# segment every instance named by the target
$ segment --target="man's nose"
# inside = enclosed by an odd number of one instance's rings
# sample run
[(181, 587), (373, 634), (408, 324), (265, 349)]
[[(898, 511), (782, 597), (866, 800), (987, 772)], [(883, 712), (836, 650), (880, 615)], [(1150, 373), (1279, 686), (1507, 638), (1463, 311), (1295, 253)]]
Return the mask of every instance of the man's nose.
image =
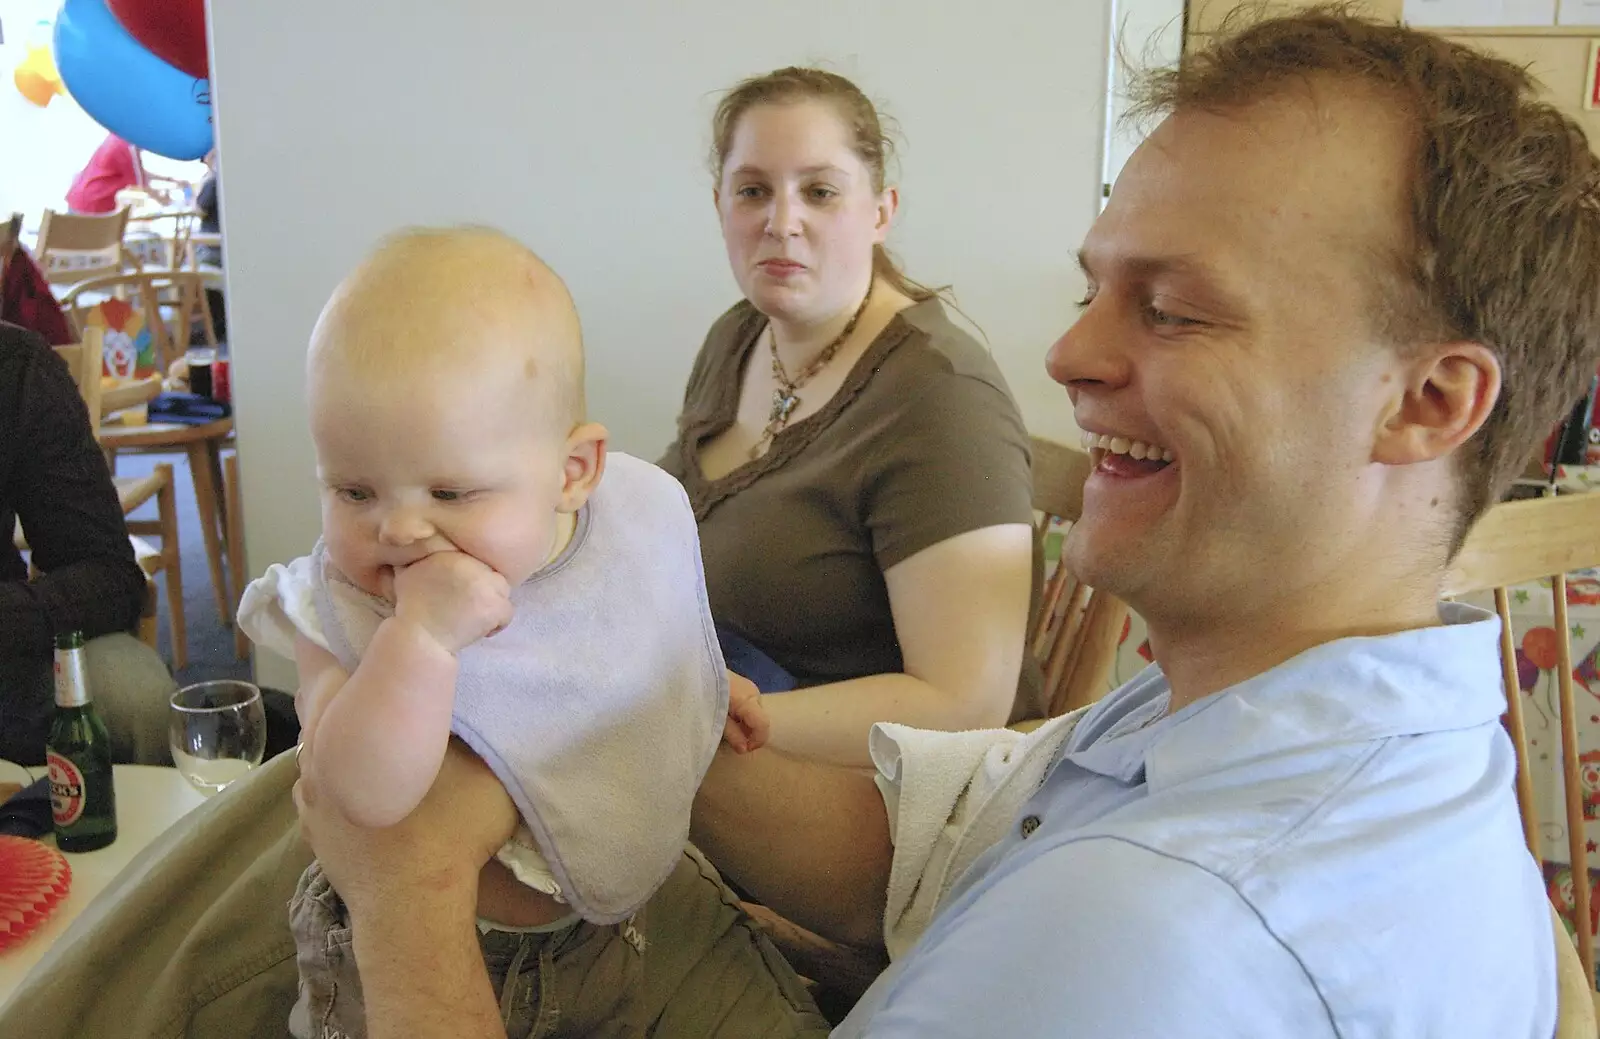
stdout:
[(1091, 382), (1116, 388), (1128, 383), (1130, 372), (1128, 338), (1137, 332), (1119, 325), (1109, 301), (1098, 297), (1087, 305), (1077, 319), (1047, 351), (1046, 369), (1052, 379), (1072, 391)]

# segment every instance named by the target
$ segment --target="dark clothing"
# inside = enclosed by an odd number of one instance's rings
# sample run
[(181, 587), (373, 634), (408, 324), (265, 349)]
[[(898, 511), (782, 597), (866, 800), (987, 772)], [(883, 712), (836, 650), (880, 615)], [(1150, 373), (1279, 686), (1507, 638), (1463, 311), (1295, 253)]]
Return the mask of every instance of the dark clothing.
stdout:
[[(138, 621), (146, 579), (136, 564), (116, 492), (78, 390), (65, 363), (36, 334), (0, 322), (0, 531), (6, 535), (0, 541), (0, 658), (50, 658), (55, 632), (81, 629), (87, 638), (132, 629)], [(39, 576), (30, 582), (27, 569), (10, 536), (19, 518)], [(6, 690), (0, 690), (0, 728), (7, 718)]]
[(198, 190), (195, 200), (195, 205), (200, 214), (200, 231), (208, 233), (220, 233), (218, 190), (219, 183), (217, 174), (211, 173), (205, 179)]
[(37, 333), (53, 346), (75, 343), (78, 338), (73, 331), (41, 270), (30, 255), (19, 247), (5, 264), (3, 274), (0, 278), (0, 320)]
[[(220, 235), (219, 176), (213, 172), (207, 176), (197, 192), (195, 204), (200, 214), (200, 229), (202, 233)], [(214, 331), (218, 339), (225, 342), (227, 337), (225, 296), (220, 288), (208, 287), (205, 291)], [(196, 248), (196, 258), (199, 265), (219, 268), (223, 266), (223, 251), (221, 246), (202, 245)]]

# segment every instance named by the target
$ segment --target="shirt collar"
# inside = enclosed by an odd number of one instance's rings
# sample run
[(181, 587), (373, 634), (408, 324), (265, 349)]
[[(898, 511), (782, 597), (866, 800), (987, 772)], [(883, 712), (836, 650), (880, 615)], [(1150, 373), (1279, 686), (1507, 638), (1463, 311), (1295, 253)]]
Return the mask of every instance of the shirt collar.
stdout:
[(1383, 636), (1340, 639), (1312, 648), (1274, 668), (1165, 717), (1171, 686), (1155, 666), (1114, 694), (1100, 718), (1086, 717), (1088, 741), (1072, 740), (1068, 745), (1084, 748), (1063, 755), (1078, 766), (1129, 783), (1144, 778), (1154, 790), (1248, 762), (1322, 746), (1473, 727), (1497, 720), (1505, 709), (1498, 656), (1499, 619), (1491, 613), (1465, 604), (1441, 603), (1440, 625)]

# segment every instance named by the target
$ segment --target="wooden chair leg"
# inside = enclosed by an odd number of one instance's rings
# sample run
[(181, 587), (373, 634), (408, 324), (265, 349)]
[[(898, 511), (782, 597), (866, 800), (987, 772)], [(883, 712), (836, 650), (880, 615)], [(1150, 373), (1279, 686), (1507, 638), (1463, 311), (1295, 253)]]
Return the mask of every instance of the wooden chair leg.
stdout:
[[(227, 552), (232, 589), (235, 596), (241, 596), (245, 586), (245, 561), (242, 526), (241, 492), (237, 451), (227, 455), (223, 461), (224, 507), (226, 522)], [(234, 629), (236, 657), (242, 660), (248, 657), (251, 644), (237, 622)], [(237, 600), (234, 605), (237, 612)]]
[(165, 576), (174, 669), (182, 669), (187, 663), (186, 620), (183, 597), (180, 549), (174, 473), (171, 465), (162, 463), (155, 468), (165, 476), (157, 499), (161, 544), (162, 566)]
[(221, 522), (218, 505), (218, 490), (213, 474), (213, 456), (208, 452), (208, 443), (196, 442), (188, 445), (187, 450), (210, 574), (217, 606), (224, 625), (231, 624), (232, 617), (222, 559)]
[(145, 578), (146, 584), (143, 608), (138, 623), (138, 638), (153, 650), (158, 650), (158, 612), (155, 583), (147, 574)]
[(1558, 637), (1556, 673), (1561, 723), (1561, 743), (1569, 859), (1574, 893), (1574, 923), (1580, 960), (1587, 978), (1594, 979), (1596, 969), (1593, 920), (1591, 914), (1591, 887), (1588, 865), (1579, 740), (1574, 695), (1566, 578), (1563, 573), (1552, 576), (1554, 626)]

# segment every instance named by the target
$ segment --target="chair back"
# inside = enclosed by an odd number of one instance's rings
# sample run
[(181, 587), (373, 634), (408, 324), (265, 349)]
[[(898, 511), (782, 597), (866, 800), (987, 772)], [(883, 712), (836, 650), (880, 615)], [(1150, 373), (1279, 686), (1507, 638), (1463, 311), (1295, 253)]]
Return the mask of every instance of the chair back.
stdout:
[(207, 286), (215, 284), (215, 275), (193, 270), (173, 270), (147, 274), (148, 283), (152, 288), (167, 331), (167, 339), (174, 360), (183, 355), (191, 342), (191, 337), (197, 330), (207, 345), (216, 348), (219, 344), (206, 294)]
[(102, 410), (101, 405), (103, 390), (102, 374), (103, 354), (103, 335), (99, 328), (85, 330), (81, 343), (55, 346), (54, 350), (65, 362), (84, 402), (91, 425), (98, 430)]
[(155, 268), (175, 270), (185, 266), (191, 252), (190, 237), (198, 225), (199, 213), (192, 210), (158, 210), (144, 213), (133, 212), (129, 217), (124, 243), (128, 251), (138, 259), (146, 271)]
[(1507, 700), (1506, 726), (1514, 744), (1517, 764), (1516, 787), (1525, 839), (1532, 854), (1541, 863), (1538, 804), (1535, 798), (1510, 607), (1510, 586), (1533, 581), (1548, 581), (1551, 591), (1555, 633), (1557, 702), (1561, 736), (1561, 783), (1572, 877), (1574, 929), (1579, 959), (1591, 988), (1595, 977), (1595, 938), (1590, 895), (1584, 799), (1573, 680), (1566, 573), (1600, 565), (1600, 492), (1506, 502), (1496, 505), (1476, 524), (1448, 574), (1443, 593), (1449, 597), (1491, 590), (1502, 625), (1500, 646), (1503, 683)]
[[(1077, 580), (1059, 557), (1046, 578), (1039, 609), (1029, 632), (1031, 648), (1044, 674), (1044, 699), (1050, 718), (1098, 700), (1106, 691), (1122, 631), (1129, 614), (1128, 606), (1111, 594), (1095, 590)], [(1074, 522), (1081, 516), (1084, 484), (1092, 468), (1088, 453), (1036, 436), (1031, 439), (1034, 492), (1036, 556), (1041, 554), (1052, 528)]]
[(124, 251), (123, 242), (129, 212), (124, 208), (109, 214), (83, 214), (59, 213), (46, 209), (41, 223), (34, 256), (48, 281), (57, 284), (69, 284), (138, 265)]
[[(182, 351), (174, 346), (171, 327), (163, 312), (161, 296), (166, 277), (140, 273), (113, 273), (90, 278), (74, 284), (61, 298), (61, 305), (75, 331), (81, 336), (93, 327), (104, 331), (106, 347), (123, 365), (164, 373)], [(108, 358), (107, 364), (116, 375), (119, 362)]]

